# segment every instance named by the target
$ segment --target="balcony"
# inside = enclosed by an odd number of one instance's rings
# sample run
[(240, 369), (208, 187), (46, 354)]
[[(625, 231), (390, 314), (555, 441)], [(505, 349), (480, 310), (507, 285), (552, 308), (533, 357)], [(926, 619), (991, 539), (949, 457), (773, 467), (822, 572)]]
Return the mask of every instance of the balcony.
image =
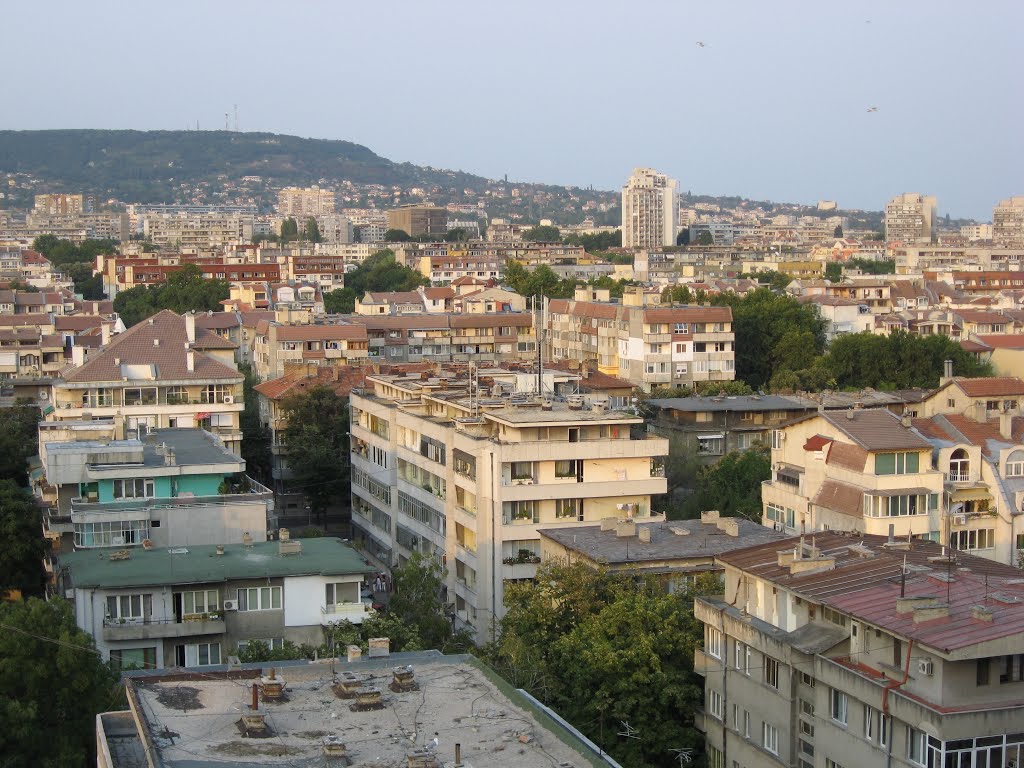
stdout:
[(359, 624), (374, 613), (371, 603), (357, 602), (359, 603), (341, 603), (321, 606), (321, 626), (327, 626), (342, 621), (348, 621), (354, 624)]
[(189, 637), (193, 636), (223, 634), (225, 630), (225, 623), (219, 612), (186, 616), (181, 622), (174, 618), (166, 619), (118, 619), (104, 618), (102, 636), (105, 641), (126, 641)]
[(970, 473), (964, 472), (949, 472), (946, 476), (946, 482), (951, 483), (967, 483), (971, 481)]
[(103, 502), (92, 502), (82, 498), (72, 498), (72, 514), (79, 514), (89, 512), (109, 512), (114, 513), (138, 510), (162, 509), (178, 507), (211, 506), (226, 506), (243, 503), (272, 502), (274, 492), (246, 475), (246, 480), (250, 489), (248, 492), (223, 494), (212, 496), (189, 496), (142, 498)]

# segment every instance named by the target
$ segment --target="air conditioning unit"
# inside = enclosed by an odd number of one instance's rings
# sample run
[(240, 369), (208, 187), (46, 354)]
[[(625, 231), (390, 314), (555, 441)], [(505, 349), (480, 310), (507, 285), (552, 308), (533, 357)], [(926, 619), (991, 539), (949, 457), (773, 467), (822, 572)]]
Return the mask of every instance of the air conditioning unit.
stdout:
[(226, 404), (233, 404), (234, 400), (233, 396), (231, 395), (224, 395), (223, 398), (223, 403)]
[(953, 516), (953, 524), (962, 526), (967, 524), (967, 514), (959, 514)]
[(237, 600), (225, 600), (222, 604), (224, 611), (237, 611)]
[(919, 674), (931, 676), (934, 672), (934, 662), (930, 659), (918, 659), (918, 672)]

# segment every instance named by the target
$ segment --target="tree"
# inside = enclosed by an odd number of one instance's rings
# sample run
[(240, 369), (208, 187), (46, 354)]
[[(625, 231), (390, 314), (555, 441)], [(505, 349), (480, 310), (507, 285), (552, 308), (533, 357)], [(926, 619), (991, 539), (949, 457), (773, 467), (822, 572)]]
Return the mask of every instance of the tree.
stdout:
[(836, 283), (842, 281), (842, 273), (843, 269), (841, 264), (838, 262), (827, 262), (825, 269), (825, 278), (832, 283)]
[(676, 246), (685, 246), (689, 245), (690, 241), (690, 230), (688, 227), (680, 230), (676, 238)]
[(0, 409), (0, 479), (10, 480), (23, 487), (28, 486), (27, 461), (38, 452), (38, 443), (37, 426), (41, 418), (39, 408), (23, 397), (12, 407)]
[(761, 483), (771, 477), (771, 462), (769, 448), (760, 445), (745, 451), (728, 453), (716, 463), (704, 467), (698, 472), (695, 491), (683, 504), (683, 516), (687, 518), (698, 518), (701, 511), (716, 509), (724, 516), (737, 516), (760, 522), (761, 516)]
[[(671, 748), (691, 747), (699, 754), (703, 740), (701, 734), (686, 723), (703, 702), (703, 681), (692, 672), (693, 654), (703, 635), (702, 625), (692, 616), (694, 594), (719, 590), (717, 577), (702, 578), (695, 589), (668, 594), (655, 579), (594, 569), (580, 563), (549, 562), (541, 566), (534, 581), (512, 584), (506, 588), (506, 616), (501, 620), (499, 639), (484, 649), (486, 659), (514, 685), (525, 688), (556, 710), (625, 765), (645, 767), (669, 764)], [(638, 729), (638, 739), (623, 739), (615, 736), (624, 721)]]
[(411, 240), (411, 236), (405, 230), (399, 229), (388, 229), (384, 234), (384, 242), (407, 242)]
[(348, 314), (353, 312), (357, 296), (352, 288), (346, 287), (324, 293), (325, 312), (329, 314)]
[(72, 279), (76, 291), (85, 299), (103, 299), (102, 275), (92, 275), (96, 257), (100, 254), (112, 254), (117, 252), (117, 242), (110, 240), (96, 240), (88, 239), (77, 245), (67, 240), (60, 239), (53, 235), (41, 235), (34, 240), (33, 249), (42, 254), (56, 266), (60, 267)]
[(841, 225), (836, 225), (833, 234), (834, 238), (841, 239), (843, 238), (843, 229)]
[(4, 765), (13, 768), (83, 766), (95, 760), (95, 717), (99, 713), (119, 707), (117, 677), (102, 661), (91, 636), (77, 627), (70, 605), (63, 600), (44, 601), (32, 598), (25, 602), (0, 603), (0, 660), (0, 687), (7, 693), (0, 701), (0, 719), (4, 724), (0, 745)]
[(331, 504), (341, 497), (348, 487), (349, 477), (349, 411), (347, 401), (327, 386), (318, 385), (299, 394), (286, 398), (281, 405), (287, 426), (284, 431), (285, 442), (288, 447), (288, 465), (292, 472), (294, 487), (304, 493), (312, 513), (319, 521)]
[(230, 286), (225, 280), (205, 278), (200, 268), (194, 264), (188, 264), (169, 275), (165, 283), (147, 286), (139, 286), (120, 293), (114, 298), (114, 307), (126, 325), (131, 326), (164, 309), (169, 309), (180, 314), (191, 311), (218, 311), (222, 309), (221, 302), (230, 297)]
[(392, 571), (393, 592), (388, 608), (389, 614), (413, 630), (425, 648), (434, 648), (442, 650), (454, 650), (456, 646), (466, 647), (467, 636), (463, 634), (454, 635), (450, 620), (444, 616), (443, 590), (445, 571), (435, 559), (416, 551), (408, 561)]
[(318, 243), (322, 241), (322, 237), (316, 219), (313, 217), (308, 217), (305, 224), (304, 237), (305, 240), (312, 243)]
[(298, 225), (296, 219), (289, 217), (282, 221), (280, 231), (280, 242), (286, 242), (293, 241), (298, 239)]
[(710, 246), (714, 244), (713, 236), (710, 231), (705, 229), (700, 231), (698, 235), (697, 244), (701, 246)]
[(464, 228), (459, 227), (448, 230), (448, 231), (445, 237), (445, 241), (451, 243), (466, 242), (469, 238), (467, 230)]
[(258, 397), (253, 387), (260, 382), (248, 364), (238, 366), (244, 377), (243, 389), (244, 408), (240, 416), (240, 426), (243, 435), (240, 448), (241, 456), (246, 462), (247, 469), (259, 479), (264, 480), (268, 477), (271, 471), (270, 432), (260, 420)]
[(873, 259), (857, 257), (850, 260), (850, 266), (858, 269), (867, 274), (895, 274), (895, 259)]
[(676, 284), (664, 288), (661, 295), (661, 300), (662, 304), (690, 304), (693, 300), (693, 295), (686, 285)]
[(4, 544), (3, 555), (0, 559), (0, 592), (7, 590), (19, 590), (26, 595), (42, 595), (45, 581), (42, 563), (46, 541), (40, 537), (40, 510), (28, 492), (9, 479), (2, 479), (0, 483), (0, 531)]
[(561, 235), (558, 227), (549, 225), (538, 225), (527, 230), (522, 233), (523, 240), (530, 242), (561, 242)]
[(593, 233), (573, 233), (566, 236), (563, 241), (567, 244), (583, 246), (584, 250), (589, 253), (605, 251), (622, 246), (622, 234), (620, 229)]

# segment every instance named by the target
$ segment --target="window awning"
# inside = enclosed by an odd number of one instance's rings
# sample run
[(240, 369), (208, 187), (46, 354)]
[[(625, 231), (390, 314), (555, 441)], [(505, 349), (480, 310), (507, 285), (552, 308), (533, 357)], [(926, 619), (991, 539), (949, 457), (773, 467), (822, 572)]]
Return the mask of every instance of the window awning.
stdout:
[(953, 501), (964, 501), (989, 499), (993, 497), (991, 493), (987, 488), (981, 487), (973, 488), (958, 489), (952, 492), (949, 498)]
[(724, 434), (719, 433), (717, 434), (700, 434), (697, 436), (699, 440), (720, 439), (724, 439)]
[(922, 487), (905, 487), (896, 489), (882, 490), (874, 490), (866, 491), (867, 495), (886, 497), (917, 495), (928, 495), (938, 492), (931, 489)]

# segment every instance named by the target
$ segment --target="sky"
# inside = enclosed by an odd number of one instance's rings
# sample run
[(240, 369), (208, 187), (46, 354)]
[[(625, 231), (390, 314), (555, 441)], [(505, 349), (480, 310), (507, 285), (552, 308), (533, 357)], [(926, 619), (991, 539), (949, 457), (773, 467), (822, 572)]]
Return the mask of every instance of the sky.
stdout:
[(940, 215), (990, 220), (995, 202), (1024, 192), (1024, 98), (1018, 46), (1024, 11), (1021, 0), (880, 0), (876, 2), (620, 0), (468, 1), (352, 0), (113, 2), (6, 3), (2, 129), (94, 128), (221, 129), (237, 103), (240, 129), (355, 141), (387, 158), (513, 180), (619, 189), (636, 166), (651, 166), (678, 179), (684, 192), (810, 204), (829, 198), (843, 207), (879, 210), (896, 193), (918, 192), (937, 196)]

